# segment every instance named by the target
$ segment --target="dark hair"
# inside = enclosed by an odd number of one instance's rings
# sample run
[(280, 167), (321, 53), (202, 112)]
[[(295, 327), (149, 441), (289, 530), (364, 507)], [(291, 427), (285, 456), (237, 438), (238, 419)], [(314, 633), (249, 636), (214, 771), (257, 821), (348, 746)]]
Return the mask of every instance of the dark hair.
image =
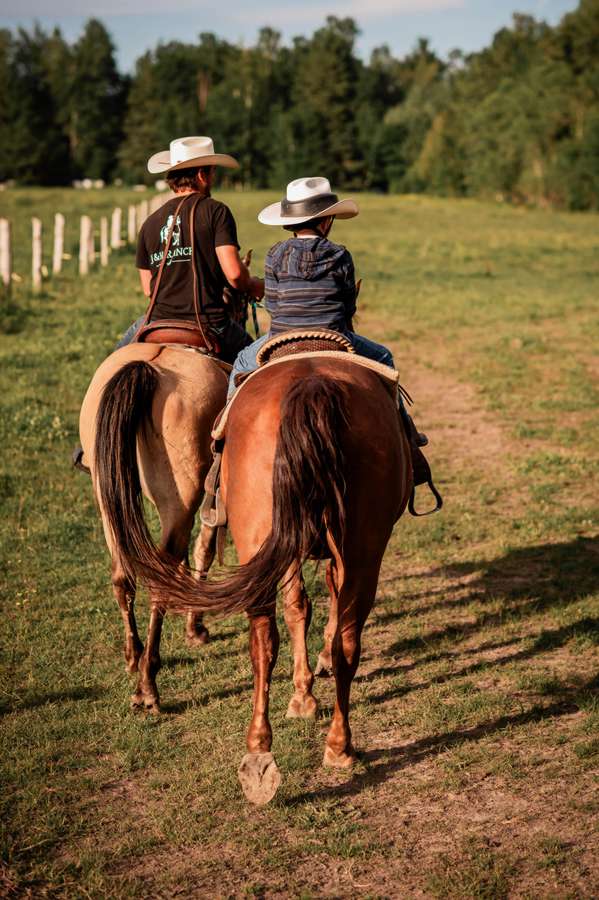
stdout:
[(305, 222), (298, 223), (291, 225), (283, 225), (283, 229), (293, 232), (295, 232), (301, 229), (310, 229), (317, 230), (320, 223), (329, 218), (329, 216), (322, 216), (313, 218)]
[(197, 177), (200, 172), (207, 176), (213, 166), (203, 166), (201, 167), (191, 167), (178, 169), (168, 172), (165, 179), (170, 189), (174, 191), (189, 188), (197, 188)]

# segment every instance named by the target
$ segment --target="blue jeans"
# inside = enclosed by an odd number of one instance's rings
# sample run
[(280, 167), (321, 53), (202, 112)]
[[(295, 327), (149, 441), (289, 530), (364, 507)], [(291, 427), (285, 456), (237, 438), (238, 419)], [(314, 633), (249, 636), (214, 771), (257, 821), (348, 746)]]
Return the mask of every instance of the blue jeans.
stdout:
[[(258, 368), (256, 357), (261, 346), (272, 336), (268, 334), (261, 337), (240, 351), (235, 360), (229, 381), (227, 399), (229, 399), (235, 391), (235, 376), (241, 373), (251, 372)], [(394, 361), (391, 353), (386, 347), (358, 334), (351, 332), (347, 332), (343, 335), (349, 339), (357, 354), (394, 368)]]
[(131, 343), (144, 322), (146, 317), (145, 313), (129, 327), (116, 345), (115, 350), (127, 345)]

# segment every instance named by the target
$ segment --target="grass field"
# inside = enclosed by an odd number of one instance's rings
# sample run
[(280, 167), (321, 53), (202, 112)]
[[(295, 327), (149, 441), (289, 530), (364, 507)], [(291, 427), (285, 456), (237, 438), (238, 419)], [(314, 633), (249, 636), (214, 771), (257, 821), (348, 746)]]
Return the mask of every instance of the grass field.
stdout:
[[(0, 897), (138, 897), (589, 898), (599, 896), (599, 355), (599, 219), (590, 215), (553, 214), (465, 201), (363, 196), (360, 219), (336, 225), (334, 235), (351, 249), (363, 283), (358, 330), (391, 346), (404, 384), (416, 399), (415, 419), (430, 436), (430, 457), (447, 504), (438, 517), (399, 521), (384, 562), (377, 604), (364, 632), (363, 657), (353, 691), (352, 730), (362, 758), (352, 774), (321, 769), (324, 734), (331, 718), (333, 684), (317, 683), (323, 715), (313, 724), (283, 718), (291, 690), (289, 651), (284, 632), (272, 693), (273, 746), (284, 781), (272, 805), (258, 809), (246, 805), (235, 777), (250, 713), (251, 677), (245, 621), (240, 617), (212, 624), (213, 641), (199, 652), (185, 647), (181, 620), (166, 621), (159, 683), (164, 710), (160, 718), (133, 715), (127, 706), (132, 684), (123, 671), (121, 622), (109, 587), (108, 560), (88, 480), (69, 468), (69, 453), (77, 438), (78, 407), (93, 371), (143, 305), (130, 250), (114, 255), (108, 268), (80, 281), (71, 268), (35, 299), (29, 295), (29, 216), (38, 212), (47, 224), (56, 210), (68, 214), (70, 250), (75, 253), (76, 213), (140, 199), (124, 192), (83, 193), (33, 190), (1, 193), (0, 213), (15, 219), (15, 270), (24, 276), (0, 315), (2, 615), (1, 740), (3, 846)], [(254, 247), (255, 270), (279, 232), (257, 225), (254, 215), (271, 194), (224, 195), (237, 217), (242, 245)], [(321, 572), (308, 573), (317, 608), (310, 646), (314, 663), (326, 613)], [(139, 619), (148, 619), (140, 596)]]

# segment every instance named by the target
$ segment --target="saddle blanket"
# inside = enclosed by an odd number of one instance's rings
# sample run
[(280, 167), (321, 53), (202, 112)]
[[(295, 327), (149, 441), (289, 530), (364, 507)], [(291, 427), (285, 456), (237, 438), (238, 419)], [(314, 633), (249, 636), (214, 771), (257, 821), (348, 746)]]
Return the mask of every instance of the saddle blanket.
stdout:
[(398, 395), (399, 371), (383, 364), (355, 354), (319, 350), (298, 353), (273, 360), (263, 365), (247, 376), (230, 399), (215, 423), (212, 432), (212, 438), (217, 441), (224, 438), (229, 410), (243, 392), (245, 386), (257, 375), (272, 367), (298, 360), (310, 358), (326, 358), (341, 359), (354, 365), (369, 369), (377, 374), (393, 399), (397, 402)]

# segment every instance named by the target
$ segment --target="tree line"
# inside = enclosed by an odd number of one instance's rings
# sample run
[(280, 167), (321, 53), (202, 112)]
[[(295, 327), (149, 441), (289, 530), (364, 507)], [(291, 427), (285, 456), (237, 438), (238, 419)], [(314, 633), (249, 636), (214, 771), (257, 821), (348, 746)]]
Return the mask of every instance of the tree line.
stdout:
[(58, 30), (0, 31), (0, 181), (15, 179), (18, 183), (63, 184), (80, 177), (152, 182), (145, 165), (150, 153), (166, 148), (173, 137), (188, 134), (210, 134), (218, 150), (236, 155), (242, 168), (226, 178), (255, 188), (280, 187), (299, 174), (325, 173), (337, 188), (399, 192), (426, 192), (454, 196), (498, 196), (519, 202), (544, 203), (572, 209), (599, 209), (599, 0), (583, 0), (554, 27), (527, 15), (514, 14), (512, 25), (497, 32), (486, 49), (466, 55), (457, 50), (442, 60), (423, 38), (408, 56), (396, 58), (385, 45), (374, 50), (366, 62), (354, 51), (359, 28), (353, 19), (331, 17), (310, 37), (298, 37), (285, 46), (278, 31), (263, 27), (253, 47), (240, 46), (202, 32), (195, 43), (164, 42), (138, 59), (132, 76), (119, 73), (110, 36), (101, 21), (90, 19), (78, 40), (69, 45)]

